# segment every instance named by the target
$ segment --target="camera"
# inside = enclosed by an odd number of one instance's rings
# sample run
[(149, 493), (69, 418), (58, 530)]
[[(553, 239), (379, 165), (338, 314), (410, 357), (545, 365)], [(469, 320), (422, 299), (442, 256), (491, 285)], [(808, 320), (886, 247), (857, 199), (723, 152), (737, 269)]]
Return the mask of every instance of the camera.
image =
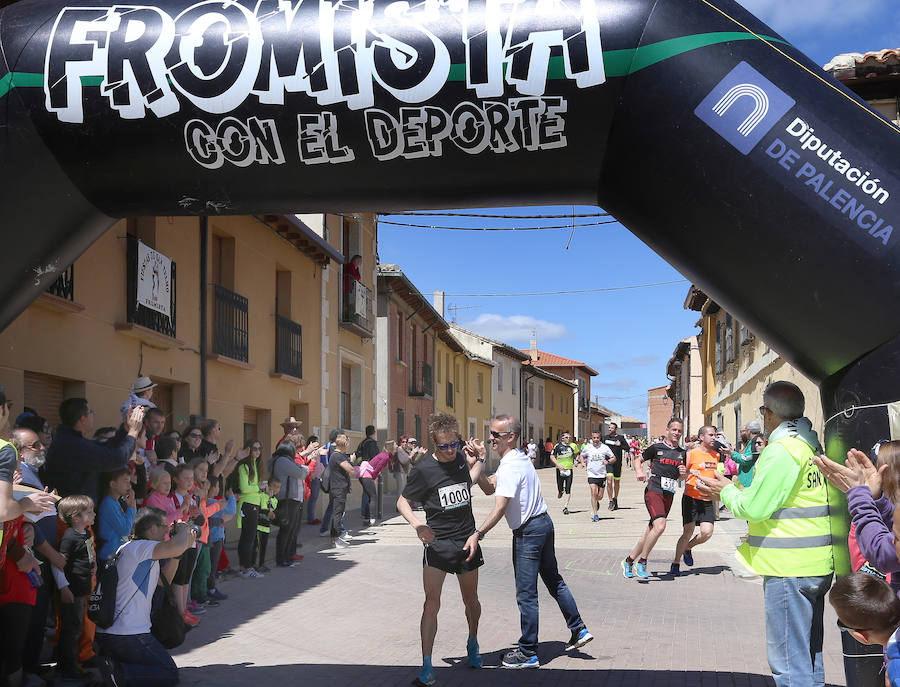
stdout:
[[(199, 538), (201, 534), (201, 527), (196, 524), (192, 522), (186, 522), (188, 523), (183, 523), (188, 525), (190, 529), (194, 532), (195, 536)], [(169, 537), (172, 538), (176, 535), (177, 526), (182, 523), (175, 522), (172, 526), (169, 533)]]

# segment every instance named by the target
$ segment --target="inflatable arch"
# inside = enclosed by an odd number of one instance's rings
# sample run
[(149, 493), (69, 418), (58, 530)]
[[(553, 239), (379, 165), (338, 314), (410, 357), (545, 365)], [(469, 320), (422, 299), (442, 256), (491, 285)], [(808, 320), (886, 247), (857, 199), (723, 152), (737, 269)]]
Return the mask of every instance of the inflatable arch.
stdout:
[(561, 203), (599, 204), (801, 369), (820, 381), (827, 418), (826, 437), (833, 458), (852, 445), (865, 447), (890, 434), (889, 404), (900, 399), (900, 320), (891, 315), (900, 295), (898, 275), (900, 181), (889, 172), (900, 155), (900, 132), (731, 0), (241, 0), (162, 0), (116, 4), (101, 0), (23, 0), (0, 10), (0, 166), (5, 250), (0, 258), (0, 326), (7, 324), (55, 278), (46, 268), (70, 263), (119, 216), (371, 210)]

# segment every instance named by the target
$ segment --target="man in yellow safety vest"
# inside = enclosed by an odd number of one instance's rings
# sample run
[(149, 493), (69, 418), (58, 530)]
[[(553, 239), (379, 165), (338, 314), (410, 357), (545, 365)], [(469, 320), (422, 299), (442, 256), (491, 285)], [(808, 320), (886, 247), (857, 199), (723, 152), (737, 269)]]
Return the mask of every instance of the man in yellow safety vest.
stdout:
[(821, 687), (825, 684), (822, 652), (824, 601), (832, 581), (834, 569), (832, 522), (825, 479), (813, 462), (813, 457), (823, 452), (809, 419), (804, 416), (804, 398), (799, 388), (791, 383), (778, 380), (765, 389), (760, 410), (770, 442), (757, 460), (755, 477), (750, 487), (740, 490), (723, 476), (701, 477), (700, 490), (720, 500), (736, 517), (749, 521), (749, 533), (746, 541), (737, 551), (738, 557), (749, 568), (763, 577), (768, 659), (777, 687)]

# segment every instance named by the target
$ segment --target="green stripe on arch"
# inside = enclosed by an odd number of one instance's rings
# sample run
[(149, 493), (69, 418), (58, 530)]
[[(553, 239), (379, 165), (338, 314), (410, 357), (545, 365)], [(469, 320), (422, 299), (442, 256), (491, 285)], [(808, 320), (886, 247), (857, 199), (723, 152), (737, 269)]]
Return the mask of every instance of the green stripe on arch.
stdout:
[[(607, 77), (623, 77), (682, 54), (713, 45), (745, 40), (760, 40), (756, 35), (744, 32), (715, 32), (686, 36), (662, 41), (637, 48), (607, 51), (603, 52), (604, 66)], [(10, 72), (0, 78), (0, 99), (15, 88), (32, 87), (44, 87), (44, 74), (23, 72)], [(552, 80), (566, 79), (564, 57), (556, 56), (550, 59), (548, 70), (548, 78)], [(447, 77), (447, 82), (464, 82), (466, 78), (466, 64), (452, 64)], [(81, 76), (82, 86), (99, 86), (102, 82), (102, 76)], [(762, 35), (763, 40), (787, 44), (782, 39)]]

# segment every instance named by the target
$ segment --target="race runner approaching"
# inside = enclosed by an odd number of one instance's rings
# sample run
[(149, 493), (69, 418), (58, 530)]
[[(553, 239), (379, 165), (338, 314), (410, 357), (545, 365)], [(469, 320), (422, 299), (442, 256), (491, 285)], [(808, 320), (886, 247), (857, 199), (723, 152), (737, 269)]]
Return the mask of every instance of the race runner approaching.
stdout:
[(609, 433), (604, 442), (611, 450), (616, 460), (612, 465), (612, 479), (607, 481), (607, 486), (609, 497), (609, 510), (617, 510), (619, 505), (617, 501), (620, 489), (620, 483), (623, 463), (626, 455), (630, 450), (630, 446), (628, 440), (623, 436), (617, 434), (618, 427), (616, 423), (610, 423)]
[[(630, 579), (636, 575), (645, 581), (649, 576), (646, 569), (648, 556), (656, 543), (665, 530), (667, 517), (672, 505), (678, 480), (683, 478), (686, 473), (685, 462), (685, 451), (679, 444), (683, 431), (683, 421), (679, 418), (673, 418), (668, 421), (664, 440), (648, 446), (636, 464), (636, 473), (638, 481), (647, 482), (644, 499), (650, 518), (648, 527), (635, 546), (631, 553), (622, 563), (624, 577)], [(648, 480), (643, 469), (643, 462), (651, 462), (651, 474)]]
[[(710, 539), (713, 533), (716, 513), (714, 502), (703, 492), (698, 489), (698, 476), (715, 478), (720, 454), (716, 448), (717, 427), (705, 424), (698, 432), (700, 446), (687, 452), (687, 470), (688, 474), (682, 500), (682, 508), (683, 532), (677, 543), (674, 560), (670, 568), (670, 574), (677, 576), (681, 574), (680, 565), (682, 555), (687, 566), (693, 566), (692, 549)], [(695, 526), (700, 525), (700, 533), (694, 536)]]
[(607, 480), (607, 466), (615, 463), (617, 459), (608, 446), (602, 443), (601, 435), (598, 431), (591, 433), (591, 441), (581, 450), (580, 459), (586, 467), (587, 477), (591, 495), (592, 521), (596, 522), (600, 520), (598, 512), (600, 501), (603, 497), (605, 484)]
[(556, 474), (558, 490), (558, 498), (562, 498), (565, 493), (565, 500), (563, 514), (569, 515), (568, 508), (571, 496), (571, 490), (573, 479), (574, 460), (581, 450), (571, 440), (571, 435), (567, 432), (563, 432), (559, 441), (550, 453), (550, 461), (556, 466)]
[[(424, 456), (410, 470), (406, 486), (397, 502), (397, 511), (413, 526), (424, 545), (423, 560), (423, 583), (425, 598), (420, 625), (422, 652), (422, 669), (413, 684), (423, 686), (434, 685), (435, 679), (431, 656), (436, 632), (442, 587), (447, 573), (457, 575), (468, 624), (469, 635), (467, 643), (468, 667), (480, 668), (482, 664), (477, 638), (481, 608), (477, 593), (478, 569), (484, 563), (480, 547), (464, 551), (466, 540), (476, 527), (471, 506), (471, 487), (477, 482), (486, 494), (493, 494), (495, 488), (483, 473), (486, 450), (482, 441), (470, 440), (464, 444), (460, 439), (458, 421), (450, 414), (440, 413), (432, 416), (429, 429), (436, 451), (430, 456)], [(422, 523), (413, 511), (410, 502), (423, 503), (427, 523)]]
[(554, 545), (554, 527), (543, 498), (536, 470), (525, 454), (516, 448), (521, 436), (521, 423), (510, 415), (499, 415), (492, 421), (490, 433), (492, 445), (501, 457), (497, 472), (490, 480), (496, 485), (495, 506), (479, 529), (475, 530), (466, 543), (470, 559), (478, 549), (478, 542), (505, 516), (513, 535), (513, 559), (517, 601), (520, 614), (522, 634), (516, 648), (505, 655), (501, 664), (507, 668), (537, 668), (541, 665), (537, 656), (539, 615), (537, 581), (539, 575), (565, 618), (571, 637), (565, 646), (566, 650), (579, 648), (594, 639), (586, 628), (570, 591), (559, 572)]

